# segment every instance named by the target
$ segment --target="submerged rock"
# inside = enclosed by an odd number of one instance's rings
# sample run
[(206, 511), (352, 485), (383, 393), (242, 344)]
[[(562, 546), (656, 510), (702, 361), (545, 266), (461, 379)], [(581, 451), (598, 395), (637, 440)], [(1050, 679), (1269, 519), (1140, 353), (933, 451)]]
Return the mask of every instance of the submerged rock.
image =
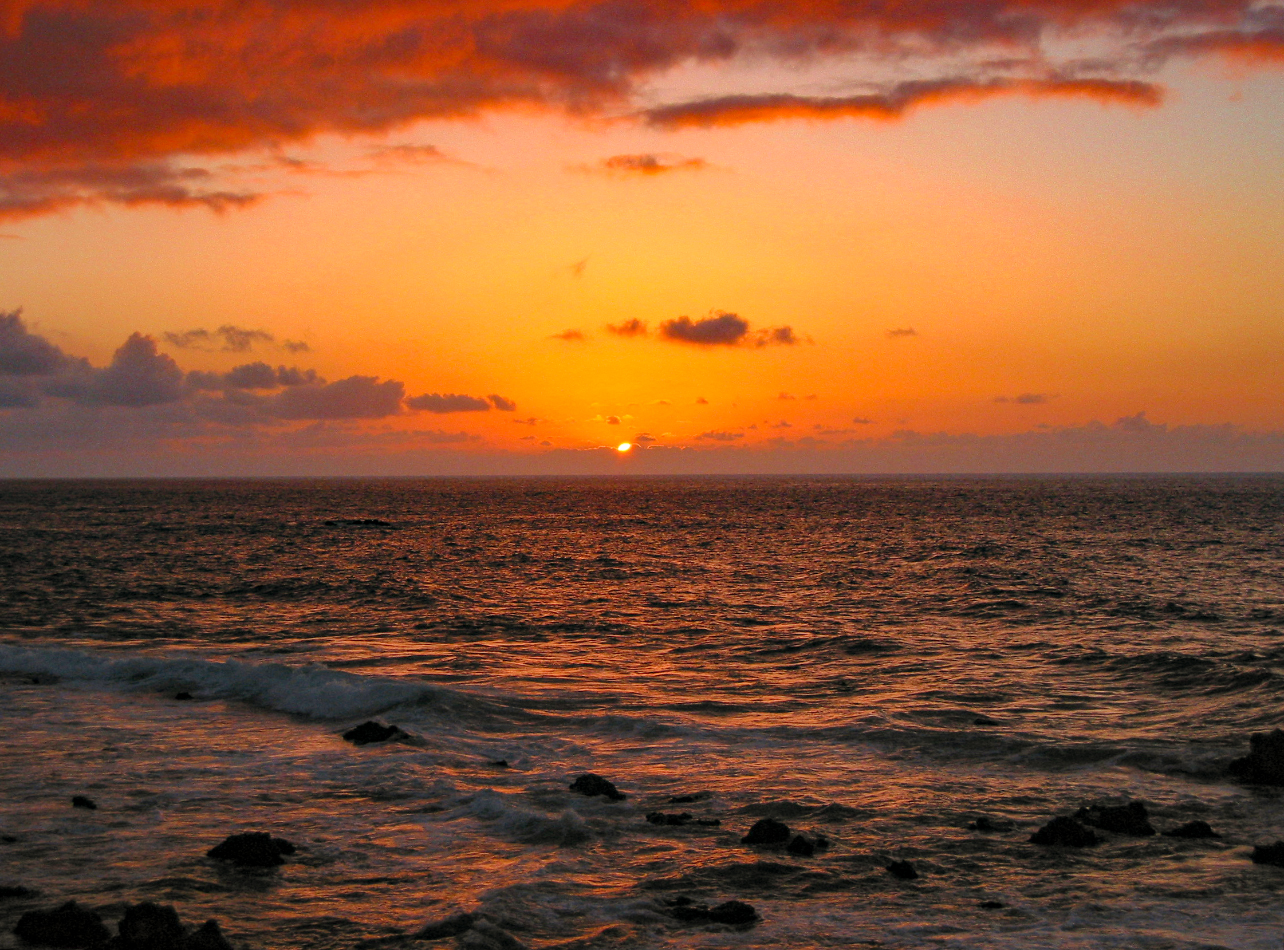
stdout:
[(186, 936), (183, 945), (183, 950), (233, 950), (232, 946), (222, 933), (217, 921), (211, 919), (207, 921), (194, 931)]
[(1092, 830), (1086, 828), (1073, 818), (1062, 816), (1053, 819), (1033, 834), (1029, 839), (1031, 843), (1048, 846), (1058, 846), (1081, 847), (1096, 845), (1099, 840)]
[(682, 922), (697, 923), (707, 922), (735, 926), (747, 926), (759, 921), (759, 916), (752, 906), (742, 901), (730, 900), (712, 907), (692, 902), (689, 898), (679, 897), (670, 903), (669, 909), (671, 916)]
[(72, 900), (54, 909), (43, 911), (32, 911), (22, 915), (12, 933), (26, 942), (42, 946), (66, 948), (90, 948), (105, 944), (111, 935), (98, 913), (80, 907)]
[(71, 799), (72, 807), (89, 810), (96, 810), (98, 807), (94, 801), (85, 796), (77, 795)]
[(228, 861), (239, 866), (250, 867), (274, 867), (284, 863), (282, 855), (293, 855), (296, 851), (295, 845), (284, 839), (276, 838), (265, 832), (249, 832), (230, 836), (206, 853), (208, 857)]
[(1215, 833), (1207, 822), (1200, 820), (1193, 820), (1177, 828), (1164, 832), (1163, 835), (1169, 837), (1191, 839), (1200, 839), (1221, 838), (1219, 834)]
[(973, 725), (987, 727), (1000, 725), (997, 721), (987, 716), (981, 715), (973, 719)]
[(651, 824), (669, 826), (682, 826), (690, 823), (694, 820), (692, 815), (688, 813), (682, 813), (676, 814), (672, 813), (652, 812), (646, 815), (646, 821)]
[(782, 844), (790, 840), (790, 830), (786, 824), (770, 818), (765, 818), (756, 822), (741, 840), (741, 844), (760, 845)]
[(413, 935), (413, 939), (430, 940), (441, 939), (460, 935), (471, 929), (476, 921), (472, 914), (460, 912), (438, 921), (430, 922)]
[(190, 701), (194, 699), (193, 695), (190, 692), (182, 691), (175, 694), (174, 699), (177, 701)]
[(816, 845), (802, 835), (795, 835), (790, 841), (786, 849), (788, 853), (798, 856), (805, 857), (809, 857), (814, 855), (816, 851)]
[(894, 877), (903, 880), (910, 880), (917, 879), (919, 875), (913, 865), (907, 860), (895, 861), (886, 866), (885, 870)]
[(1121, 806), (1092, 805), (1080, 808), (1073, 817), (1084, 824), (1117, 834), (1144, 837), (1155, 835), (1155, 830), (1148, 820), (1147, 810), (1142, 802), (1133, 801)]
[(1268, 733), (1255, 733), (1250, 736), (1250, 751), (1248, 755), (1231, 762), (1227, 769), (1227, 773), (1247, 783), (1278, 786), (1284, 784), (1284, 731), (1278, 728)]
[(994, 900), (986, 900), (980, 902), (978, 906), (984, 909), (1003, 909), (1007, 906), (1002, 902)]
[(32, 889), (22, 886), (0, 885), (0, 899), (12, 899), (36, 896), (38, 892)]
[(343, 733), (342, 738), (358, 746), (400, 739), (409, 738), (408, 734), (395, 725), (385, 725), (372, 721), (367, 721)]
[(569, 786), (570, 790), (589, 797), (604, 796), (612, 801), (619, 801), (625, 799), (626, 795), (620, 792), (612, 782), (594, 773), (586, 773), (576, 778)]
[(998, 830), (998, 827), (992, 819), (987, 816), (981, 815), (968, 824), (968, 828), (972, 830), (988, 832)]
[(182, 950), (186, 935), (177, 913), (172, 906), (146, 902), (128, 907), (118, 926), (119, 937), (117, 943), (120, 950)]
[(466, 931), (460, 945), (467, 950), (527, 950), (527, 946), (497, 926), (483, 919), (476, 919), (470, 929)]
[(1279, 841), (1270, 845), (1256, 845), (1250, 859), (1256, 864), (1266, 864), (1275, 866), (1284, 867), (1284, 841)]

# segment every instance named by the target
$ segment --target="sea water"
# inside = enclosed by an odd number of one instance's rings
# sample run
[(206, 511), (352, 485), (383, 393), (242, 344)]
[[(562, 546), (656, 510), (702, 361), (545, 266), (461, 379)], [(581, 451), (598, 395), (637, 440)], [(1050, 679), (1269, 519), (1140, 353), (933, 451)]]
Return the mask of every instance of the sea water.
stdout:
[[(396, 480), (0, 483), (0, 883), (39, 892), (0, 902), (0, 948), (22, 912), (73, 899), (113, 920), (139, 900), (172, 904), (190, 924), (216, 917), (235, 945), (253, 948), (462, 947), (598, 948), (719, 947), (1273, 948), (1282, 945), (1284, 869), (1251, 863), (1251, 847), (1284, 838), (1282, 790), (1238, 785), (1224, 774), (1251, 734), (1284, 721), (1284, 478), (1093, 478), (997, 479)], [(1200, 818), (1222, 836), (1208, 840), (1108, 835), (1094, 848), (1045, 848), (1028, 842), (1037, 827), (1088, 803), (1142, 800), (1160, 832)], [(283, 868), (239, 871), (204, 855), (226, 835), (266, 830), (299, 846)], [(808, 858), (740, 841), (765, 816), (830, 845)], [(675, 920), (676, 899), (712, 905), (736, 898), (761, 917), (751, 928)], [(484, 925), (435, 944), (411, 939), (421, 925), (464, 911)], [(401, 726), (408, 740), (355, 747), (340, 734), (368, 718)], [(567, 786), (587, 771), (611, 779), (627, 799), (585, 798)], [(920, 876), (903, 882), (884, 870), (892, 860), (910, 860)], [(656, 810), (703, 820), (678, 827), (648, 823)], [(71, 808), (73, 794), (93, 798), (97, 810)], [(984, 815), (996, 830), (968, 828)]]

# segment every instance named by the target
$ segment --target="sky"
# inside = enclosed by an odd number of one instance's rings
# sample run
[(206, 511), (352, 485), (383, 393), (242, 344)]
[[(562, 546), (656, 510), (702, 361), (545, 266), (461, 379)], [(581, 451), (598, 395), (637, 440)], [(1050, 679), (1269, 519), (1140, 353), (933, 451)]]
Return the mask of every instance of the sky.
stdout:
[(0, 477), (92, 476), (1169, 471), (1284, 471), (1284, 4), (1238, 0), (685, 0), (0, 0)]

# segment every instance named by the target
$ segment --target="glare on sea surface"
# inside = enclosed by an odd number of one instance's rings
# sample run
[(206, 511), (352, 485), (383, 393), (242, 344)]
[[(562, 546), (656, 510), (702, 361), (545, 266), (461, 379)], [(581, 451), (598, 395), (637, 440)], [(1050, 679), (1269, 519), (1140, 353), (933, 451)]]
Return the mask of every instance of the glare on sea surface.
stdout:
[(617, 451), (620, 453), (628, 453), (632, 448), (632, 444), (628, 442), (624, 442), (617, 446)]

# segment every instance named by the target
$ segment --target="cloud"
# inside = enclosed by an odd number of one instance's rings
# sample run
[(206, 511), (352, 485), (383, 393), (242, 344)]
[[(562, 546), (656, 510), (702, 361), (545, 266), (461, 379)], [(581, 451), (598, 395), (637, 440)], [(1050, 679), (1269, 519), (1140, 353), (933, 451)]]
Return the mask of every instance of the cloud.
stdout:
[(398, 414), (403, 410), (404, 386), (400, 381), (392, 380), (381, 381), (378, 377), (354, 375), (349, 378), (322, 385), (299, 386), (287, 388), (274, 397), (266, 408), (269, 414), (282, 419), (301, 420), (379, 419)]
[(398, 145), (384, 145), (371, 149), (369, 153), (370, 157), (378, 161), (386, 161), (422, 164), (428, 163), (451, 162), (455, 161), (448, 156), (435, 146), (430, 144), (402, 144)]
[[(240, 353), (250, 351), (256, 343), (272, 344), (276, 342), (274, 335), (262, 330), (253, 330), (225, 324), (212, 331), (201, 328), (180, 332), (167, 332), (163, 334), (165, 341), (171, 345), (181, 349), (191, 348), (203, 350), (222, 349), (223, 351)], [(308, 344), (286, 341), (281, 345), (286, 349), (295, 352), (308, 351)]]
[[(205, 186), (214, 177), (210, 171), (199, 168), (180, 168), (165, 161), (120, 166), (95, 164), (53, 168), (19, 168), (0, 175), (0, 220), (28, 218), (79, 205), (115, 204), (124, 206), (159, 205), (173, 208), (202, 207), (218, 213), (255, 204), (263, 195), (250, 192), (238, 192)], [(0, 99), (0, 130), (4, 128), (3, 103)]]
[(117, 349), (110, 364), (102, 370), (90, 369), (86, 363), (73, 378), (54, 381), (44, 388), (49, 395), (66, 397), (81, 405), (144, 407), (180, 401), (184, 393), (184, 373), (170, 356), (159, 352), (154, 338), (135, 332)]
[(886, 334), (890, 339), (910, 338), (918, 335), (913, 327), (890, 328)]
[(995, 403), (1009, 403), (1021, 405), (1040, 405), (1045, 404), (1056, 398), (1056, 394), (1029, 392), (1025, 392), (1012, 397), (1002, 396), (995, 397)]
[(605, 422), (610, 425), (621, 425), (621, 420), (619, 416), (614, 415), (610, 415), (605, 418)]
[(614, 155), (601, 161), (599, 170), (609, 173), (642, 176), (654, 176), (681, 171), (693, 171), (704, 170), (710, 167), (705, 160), (698, 158), (684, 158), (677, 156), (647, 153)]
[(324, 384), (325, 380), (318, 376), (315, 370), (281, 366), (273, 367), (261, 361), (239, 365), (226, 373), (217, 373), (198, 371), (189, 372), (186, 377), (186, 387), (196, 390), (239, 389), (250, 390), (271, 390), (284, 387)]
[(705, 397), (701, 396), (696, 398), (695, 403), (698, 405), (708, 405), (709, 403)]
[(794, 401), (797, 397), (790, 393), (781, 391), (776, 398), (781, 401)]
[(406, 400), (406, 404), (409, 409), (417, 411), (426, 411), (438, 414), (481, 411), (489, 411), (492, 407), (491, 403), (483, 398), (459, 394), (450, 394), (430, 393)]
[(27, 376), (50, 375), (64, 367), (69, 361), (65, 354), (56, 346), (40, 336), (28, 332), (19, 309), (9, 312), (0, 312), (0, 375)]
[(647, 335), (648, 329), (646, 322), (636, 318), (634, 318), (618, 324), (607, 324), (606, 329), (612, 334), (623, 337), (639, 337)]
[(744, 438), (744, 433), (719, 430), (710, 430), (695, 436), (695, 441), (730, 442), (739, 440)]
[(486, 398), (492, 407), (498, 411), (509, 412), (517, 411), (517, 404), (513, 401), (497, 394), (490, 394)]
[(866, 417), (857, 416), (852, 419), (852, 423), (856, 425), (870, 425), (874, 424), (874, 420)]
[(693, 321), (688, 315), (665, 321), (659, 327), (659, 335), (666, 340), (706, 347), (747, 345), (757, 348), (778, 345), (792, 346), (800, 342), (791, 327), (786, 326), (761, 329), (751, 334), (749, 322), (733, 312), (711, 311), (709, 316)]
[(1161, 104), (1164, 91), (1155, 85), (1137, 80), (1051, 78), (1047, 79), (978, 81), (966, 78), (949, 78), (938, 80), (901, 82), (881, 92), (850, 96), (822, 97), (787, 94), (742, 94), (707, 98), (652, 108), (640, 114), (649, 125), (672, 129), (728, 126), (789, 119), (826, 120), (853, 118), (892, 120), (903, 118), (912, 109), (927, 104), (974, 101), (998, 96), (1021, 95), (1032, 97), (1089, 98), (1100, 102), (1152, 107)]
[(568, 329), (558, 334), (554, 334), (551, 338), (568, 342), (584, 342), (586, 338), (585, 334), (581, 330), (575, 329)]
[(568, 269), (573, 277), (578, 278), (583, 277), (590, 259), (586, 257), (570, 265)]

